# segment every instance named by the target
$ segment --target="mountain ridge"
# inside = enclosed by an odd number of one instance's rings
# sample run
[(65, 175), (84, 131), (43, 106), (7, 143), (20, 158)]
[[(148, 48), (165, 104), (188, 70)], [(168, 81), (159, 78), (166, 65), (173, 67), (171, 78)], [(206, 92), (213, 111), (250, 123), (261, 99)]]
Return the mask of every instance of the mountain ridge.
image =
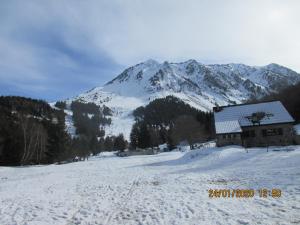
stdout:
[(101, 87), (96, 87), (68, 101), (79, 100), (85, 102), (92, 102), (100, 106), (104, 105), (112, 109), (113, 113), (111, 126), (105, 128), (107, 135), (116, 135), (123, 132), (126, 138), (128, 138), (133, 121), (132, 112), (136, 108), (147, 104), (154, 99), (161, 98), (171, 95), (179, 98), (194, 107), (203, 111), (209, 111), (216, 105), (223, 105), (240, 103), (253, 98), (260, 98), (268, 94), (277, 92), (287, 86), (295, 84), (300, 81), (300, 74), (288, 68), (275, 63), (271, 63), (265, 66), (250, 66), (243, 64), (236, 63), (222, 64), (203, 64), (193, 59), (178, 63), (166, 62), (160, 63), (152, 59), (137, 64), (126, 69), (113, 79)]

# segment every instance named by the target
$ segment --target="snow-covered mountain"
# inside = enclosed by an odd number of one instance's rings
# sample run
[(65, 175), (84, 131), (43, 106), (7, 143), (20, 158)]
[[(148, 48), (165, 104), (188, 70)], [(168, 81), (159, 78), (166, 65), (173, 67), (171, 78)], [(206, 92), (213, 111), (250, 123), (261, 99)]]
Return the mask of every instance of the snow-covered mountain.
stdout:
[(132, 111), (138, 107), (147, 104), (154, 99), (164, 97), (168, 95), (176, 96), (192, 106), (205, 111), (211, 110), (216, 104), (223, 105), (239, 103), (252, 97), (261, 97), (272, 92), (275, 92), (289, 85), (295, 84), (300, 81), (300, 75), (294, 71), (277, 64), (270, 64), (266, 66), (258, 67), (249, 66), (242, 64), (219, 64), (205, 65), (194, 60), (190, 60), (180, 63), (168, 63), (170, 62), (159, 63), (154, 60), (148, 60), (144, 62), (128, 68), (115, 78), (101, 87), (97, 87), (70, 100), (80, 100), (86, 102), (92, 102), (101, 106), (105, 105), (112, 109), (113, 113), (112, 120), (112, 125), (106, 128), (106, 135), (122, 133), (128, 138), (133, 121)]

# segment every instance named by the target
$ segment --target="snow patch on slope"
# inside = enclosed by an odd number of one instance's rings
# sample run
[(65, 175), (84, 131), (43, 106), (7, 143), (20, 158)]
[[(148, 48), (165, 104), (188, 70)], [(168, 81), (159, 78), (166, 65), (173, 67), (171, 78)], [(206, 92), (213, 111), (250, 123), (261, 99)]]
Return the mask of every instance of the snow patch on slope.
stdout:
[(112, 125), (106, 128), (107, 134), (118, 135), (121, 130), (125, 137), (129, 139), (130, 130), (134, 121), (132, 115), (132, 111), (138, 107), (144, 106), (155, 99), (172, 95), (179, 98), (194, 107), (203, 111), (210, 111), (216, 104), (221, 105), (240, 103), (252, 97), (259, 97), (300, 81), (300, 75), (289, 69), (276, 64), (272, 64), (262, 67), (253, 67), (242, 64), (219, 64), (205, 65), (200, 63), (195, 60), (190, 60), (180, 63), (168, 63), (170, 62), (159, 63), (153, 60), (148, 61), (138, 64), (127, 69), (114, 79), (106, 84), (102, 87), (97, 87), (70, 100), (80, 100), (86, 102), (92, 102), (100, 106), (104, 105), (112, 109), (113, 113), (112, 120)]

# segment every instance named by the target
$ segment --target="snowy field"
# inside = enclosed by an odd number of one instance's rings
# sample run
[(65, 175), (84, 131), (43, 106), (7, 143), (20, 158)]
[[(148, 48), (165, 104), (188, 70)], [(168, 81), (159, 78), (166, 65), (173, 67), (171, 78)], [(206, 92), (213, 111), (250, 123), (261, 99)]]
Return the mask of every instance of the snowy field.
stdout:
[[(5, 167), (0, 167), (0, 225), (24, 224), (28, 225), (85, 224), (121, 225), (126, 224), (163, 224), (194, 225), (225, 224), (300, 224), (300, 146), (292, 146), (283, 148), (263, 149), (250, 149), (248, 154), (243, 148), (233, 146), (224, 148), (205, 148), (185, 153), (179, 152), (173, 152), (150, 156), (136, 156), (124, 158), (118, 158), (109, 153), (93, 158), (88, 161), (61, 165), (38, 166), (13, 168)], [(270, 196), (266, 198), (259, 197), (257, 192), (253, 198), (209, 198), (208, 189), (260, 189), (262, 188), (270, 189), (275, 188), (281, 189), (283, 195), (279, 198), (274, 198)]]

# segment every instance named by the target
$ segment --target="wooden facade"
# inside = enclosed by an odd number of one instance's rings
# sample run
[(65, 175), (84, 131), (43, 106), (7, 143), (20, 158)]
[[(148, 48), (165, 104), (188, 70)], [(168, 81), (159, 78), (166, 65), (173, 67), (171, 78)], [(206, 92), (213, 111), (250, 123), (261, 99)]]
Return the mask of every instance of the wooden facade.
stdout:
[(242, 133), (234, 133), (218, 134), (216, 135), (217, 141), (217, 146), (234, 145), (241, 145), (245, 147), (258, 147), (275, 146), (279, 146), (290, 145), (294, 143), (295, 138), (293, 130), (293, 123), (286, 123), (284, 124), (273, 124), (260, 126), (258, 125), (254, 126), (242, 127)]

